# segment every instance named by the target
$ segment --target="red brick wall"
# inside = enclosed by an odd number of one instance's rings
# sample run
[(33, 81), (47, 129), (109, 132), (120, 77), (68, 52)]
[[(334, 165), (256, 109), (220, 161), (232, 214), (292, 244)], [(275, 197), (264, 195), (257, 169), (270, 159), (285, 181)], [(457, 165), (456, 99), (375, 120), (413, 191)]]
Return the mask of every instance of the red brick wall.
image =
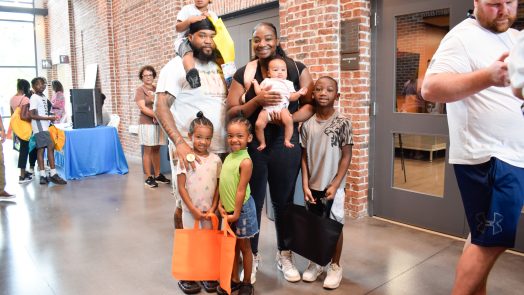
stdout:
[[(135, 88), (141, 84), (137, 77), (139, 67), (148, 64), (153, 65), (158, 71), (173, 55), (174, 28), (177, 13), (181, 7), (192, 1), (152, 0), (74, 0), (49, 0), (49, 20), (58, 17), (65, 20), (64, 11), (68, 11), (69, 27), (66, 22), (54, 25), (52, 30), (62, 32), (63, 36), (68, 36), (71, 43), (72, 80), (75, 87), (83, 83), (84, 66), (96, 62), (99, 66), (98, 83), (107, 97), (106, 103), (121, 117), (119, 133), (127, 157), (138, 158), (140, 154), (137, 137), (128, 132), (128, 126), (138, 122), (138, 110), (133, 99)], [(280, 21), (282, 45), (289, 55), (306, 64), (315, 79), (322, 75), (329, 75), (339, 80), (341, 93), (340, 110), (352, 119), (355, 134), (354, 141), (353, 158), (348, 179), (348, 192), (347, 211), (354, 217), (365, 215), (367, 207), (368, 170), (369, 153), (370, 53), (370, 0), (280, 0)], [(340, 20), (360, 19), (359, 36), (360, 60), (359, 70), (354, 71), (340, 71), (340, 58)], [(211, 7), (219, 15), (274, 1), (262, 0), (215, 0)], [(56, 45), (51, 42), (51, 53)]]
[(360, 20), (359, 31), (359, 51), (360, 55), (359, 70), (355, 71), (342, 71), (341, 74), (342, 95), (341, 100), (341, 106), (342, 112), (347, 114), (351, 117), (355, 136), (354, 139), (353, 156), (348, 179), (349, 185), (347, 208), (351, 216), (356, 217), (365, 215), (367, 212), (367, 204), (369, 177), (369, 154), (370, 124), (369, 107), (371, 100), (370, 92), (371, 70), (371, 38), (370, 17), (371, 5), (369, 0), (341, 0), (341, 20), (345, 20), (356, 19)]

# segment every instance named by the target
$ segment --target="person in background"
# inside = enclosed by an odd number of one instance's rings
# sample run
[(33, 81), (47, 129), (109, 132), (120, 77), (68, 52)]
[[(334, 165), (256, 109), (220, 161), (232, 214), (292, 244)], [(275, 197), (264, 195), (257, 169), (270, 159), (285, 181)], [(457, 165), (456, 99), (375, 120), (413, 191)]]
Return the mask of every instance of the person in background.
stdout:
[(418, 113), (426, 113), (426, 103), (420, 94), (419, 79), (413, 78), (405, 82), (401, 94), (405, 97), (404, 104), (400, 107), (399, 112)]
[[(152, 83), (156, 77), (156, 71), (152, 66), (146, 65), (141, 68), (139, 72), (139, 79), (144, 83), (136, 89), (135, 96), (135, 100), (140, 110), (139, 125), (139, 142), (143, 147), (143, 165), (146, 176), (145, 185), (151, 188), (158, 187), (158, 182), (169, 184), (172, 182), (160, 172), (160, 146), (167, 144), (165, 133), (159, 125), (156, 119), (153, 110), (153, 106), (155, 97), (156, 85)], [(153, 165), (153, 171), (150, 170)]]
[(518, 38), (514, 47), (510, 55), (508, 62), (508, 68), (510, 76), (510, 80), (514, 94), (521, 99), (524, 99), (524, 30), (519, 33)]
[[(277, 267), (283, 274), (285, 279), (291, 282), (296, 282), (300, 280), (301, 276), (294, 264), (292, 252), (285, 248), (281, 234), (281, 216), (284, 212), (286, 205), (293, 202), (296, 182), (300, 167), (301, 155), (301, 149), (298, 141), (298, 122), (293, 125), (293, 134), (290, 142), (294, 145), (291, 149), (284, 146), (284, 126), (280, 124), (280, 113), (274, 111), (272, 119), (276, 124), (269, 124), (265, 129), (265, 138), (267, 147), (261, 151), (257, 150), (260, 144), (256, 138), (248, 144), (248, 151), (253, 163), (253, 174), (250, 181), (252, 196), (256, 205), (258, 226), (260, 222), (268, 184), (272, 203), (275, 213), (275, 224), (277, 240)], [(305, 65), (288, 57), (280, 46), (276, 28), (273, 24), (263, 22), (255, 26), (252, 38), (252, 49), (255, 54), (256, 58), (245, 66), (237, 70), (233, 78), (227, 99), (228, 117), (233, 118), (238, 116), (240, 112), (254, 125), (263, 106), (278, 105), (281, 101), (281, 96), (277, 91), (269, 90), (263, 90), (256, 95), (252, 82), (255, 78), (259, 84), (267, 77), (269, 60), (276, 56), (285, 59), (287, 67), (287, 80), (293, 82), (296, 92), (305, 86), (308, 90), (298, 101), (290, 102), (288, 108), (291, 114), (295, 113), (301, 105), (308, 105), (311, 101), (311, 92), (313, 88), (313, 81), (308, 70)], [(257, 234), (251, 240), (251, 246), (254, 257), (254, 261), (251, 276), (251, 283), (254, 284), (256, 280), (256, 274), (260, 260)]]
[[(40, 184), (42, 185), (46, 184), (50, 181), (56, 184), (66, 184), (67, 182), (58, 175), (55, 168), (54, 153), (54, 144), (48, 130), (51, 122), (56, 120), (56, 117), (51, 115), (48, 106), (48, 100), (43, 93), (46, 88), (46, 80), (41, 77), (36, 77), (31, 82), (34, 92), (30, 99), (30, 106), (29, 108), (32, 120), (31, 122), (33, 134), (36, 144), (38, 165), (40, 174)], [(47, 156), (50, 168), (50, 174), (49, 181), (44, 168), (44, 150), (47, 149)]]
[[(35, 148), (29, 153), (29, 141), (18, 138), (20, 144), (18, 162), (18, 168), (20, 169), (19, 184), (26, 183), (32, 180), (32, 176), (34, 172), (34, 168), (37, 158), (37, 153)], [(23, 79), (18, 79), (17, 86), (17, 94), (12, 97), (10, 101), (11, 113), (13, 113), (17, 107), (21, 107), (21, 112), (29, 112), (29, 98), (32, 94), (30, 91), (30, 84), (27, 80)], [(29, 164), (30, 168), (29, 171), (26, 171), (28, 156), (29, 158)]]
[(453, 165), (469, 226), (471, 243), (466, 244), (457, 265), (455, 281), (452, 294), (486, 294), (489, 273), (500, 256), (505, 250), (514, 247), (518, 224), (524, 201), (524, 117), (521, 110), (522, 100), (514, 96), (511, 88), (506, 59), (517, 39), (518, 32), (510, 28), (516, 19), (518, 0), (473, 0), (474, 10), (473, 15), (455, 26), (442, 40), (428, 68), (422, 87), (422, 95), (425, 100), (447, 103), (447, 115), (450, 141), (449, 162)]
[(64, 123), (66, 119), (65, 108), (65, 102), (64, 91), (63, 86), (60, 81), (54, 79), (51, 83), (52, 89), (54, 93), (50, 101), (52, 105), (51, 112), (55, 115), (56, 119), (53, 123)]
[(6, 137), (6, 133), (3, 124), (2, 120), (0, 118), (0, 200), (11, 199), (15, 197), (15, 196), (5, 191), (6, 180), (5, 179), (5, 170), (3, 152), (3, 144), (5, 141)]

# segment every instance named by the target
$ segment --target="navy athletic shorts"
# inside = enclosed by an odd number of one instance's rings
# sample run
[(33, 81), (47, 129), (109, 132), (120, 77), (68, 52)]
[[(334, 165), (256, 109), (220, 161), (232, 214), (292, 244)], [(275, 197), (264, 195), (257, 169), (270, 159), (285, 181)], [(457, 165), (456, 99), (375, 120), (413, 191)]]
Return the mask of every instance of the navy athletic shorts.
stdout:
[(476, 165), (469, 165), (453, 164), (471, 234), (471, 243), (486, 247), (505, 247), (510, 248), (514, 247), (517, 227), (524, 201), (524, 168), (516, 167), (496, 158), (492, 158), (487, 162)]

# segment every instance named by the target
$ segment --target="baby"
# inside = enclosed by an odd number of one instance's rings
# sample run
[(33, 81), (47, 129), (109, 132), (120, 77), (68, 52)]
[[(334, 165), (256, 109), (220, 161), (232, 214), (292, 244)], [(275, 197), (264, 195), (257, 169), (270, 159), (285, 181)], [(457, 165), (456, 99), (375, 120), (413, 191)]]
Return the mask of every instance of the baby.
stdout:
[(302, 95), (306, 95), (308, 89), (305, 87), (296, 92), (293, 83), (285, 78), (287, 78), (287, 69), (286, 62), (280, 58), (273, 58), (268, 64), (268, 70), (267, 74), (268, 78), (264, 79), (260, 85), (258, 83), (255, 79), (253, 80), (254, 90), (257, 95), (264, 89), (270, 89), (273, 91), (279, 92), (281, 97), (281, 103), (274, 106), (265, 106), (260, 112), (255, 125), (255, 135), (260, 144), (257, 150), (262, 151), (266, 146), (264, 130), (270, 120), (270, 112), (280, 112), (280, 116), (285, 129), (284, 130), (284, 146), (291, 149), (294, 145), (290, 142), (293, 132), (293, 121), (288, 109), (289, 102), (298, 100)]

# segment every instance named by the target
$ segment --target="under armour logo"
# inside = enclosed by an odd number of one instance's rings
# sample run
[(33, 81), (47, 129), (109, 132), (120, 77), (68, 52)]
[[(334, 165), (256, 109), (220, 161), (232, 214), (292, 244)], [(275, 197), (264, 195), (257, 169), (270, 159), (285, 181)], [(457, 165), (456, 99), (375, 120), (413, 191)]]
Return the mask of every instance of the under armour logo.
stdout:
[(502, 232), (503, 230), (501, 224), (501, 223), (503, 219), (503, 215), (496, 212), (494, 212), (493, 219), (494, 220), (488, 220), (486, 217), (485, 213), (479, 213), (476, 215), (477, 225), (477, 230), (483, 235), (488, 227), (492, 227), (493, 235), (495, 235)]

